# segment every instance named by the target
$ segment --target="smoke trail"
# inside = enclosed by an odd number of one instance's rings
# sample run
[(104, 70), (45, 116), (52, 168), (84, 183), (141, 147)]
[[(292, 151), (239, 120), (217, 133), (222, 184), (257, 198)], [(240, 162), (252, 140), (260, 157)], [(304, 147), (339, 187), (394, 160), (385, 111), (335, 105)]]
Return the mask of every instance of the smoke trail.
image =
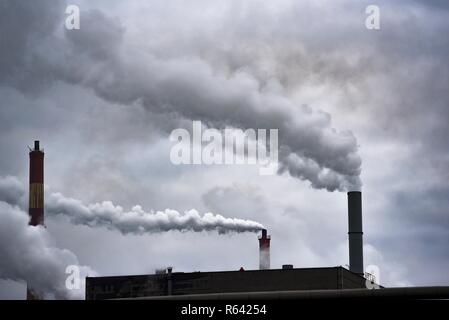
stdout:
[[(62, 215), (68, 217), (73, 224), (86, 225), (93, 227), (105, 227), (111, 230), (116, 230), (124, 234), (140, 234), (170, 231), (170, 230), (199, 232), (204, 231), (216, 231), (220, 234), (231, 232), (256, 232), (263, 229), (263, 225), (254, 221), (235, 218), (227, 218), (217, 214), (208, 213), (201, 215), (194, 209), (187, 211), (182, 214), (175, 210), (153, 211), (147, 212), (143, 210), (141, 206), (135, 206), (129, 211), (124, 210), (122, 207), (114, 205), (111, 201), (106, 201), (99, 203), (85, 205), (81, 201), (74, 199), (65, 197), (60, 193), (51, 193), (46, 197), (45, 206), (45, 214), (51, 216)], [(23, 186), (17, 178), (12, 177), (0, 178), (0, 200), (8, 201), (13, 204), (23, 203), (24, 192)], [(8, 192), (14, 188), (14, 192)]]
[(182, 231), (192, 231), (196, 232), (207, 231), (217, 231), (221, 234), (231, 232), (255, 232), (264, 228), (261, 224), (253, 221), (234, 218), (226, 218), (217, 214), (207, 213), (202, 216), (194, 209), (187, 211), (183, 214), (175, 210), (167, 209), (163, 211), (155, 211), (145, 212), (140, 205), (135, 206), (129, 211), (125, 211), (121, 206), (115, 206), (111, 201), (86, 205), (77, 200), (65, 197), (59, 193), (52, 193), (49, 198), (46, 205), (46, 213), (53, 215), (64, 215), (68, 217), (73, 224), (88, 225), (94, 227), (105, 227), (112, 230), (117, 230), (124, 234), (132, 233), (135, 234), (141, 234), (153, 232), (161, 232), (173, 230)]
[[(53, 245), (46, 229), (41, 226), (36, 227), (32, 226), (28, 226), (28, 214), (18, 208), (0, 200), (0, 278), (16, 281), (24, 282), (38, 294), (42, 298), (71, 299), (84, 299), (84, 280), (87, 275), (93, 276), (97, 274), (87, 266), (80, 266), (76, 255), (67, 249), (59, 249)], [(66, 287), (66, 280), (68, 275), (65, 272), (68, 265), (74, 265), (79, 266), (80, 274), (80, 289), (68, 290)]]
[[(298, 106), (283, 94), (281, 89), (263, 85), (254, 75), (241, 71), (229, 75), (218, 72), (206, 61), (199, 56), (173, 56), (157, 55), (146, 48), (126, 45), (125, 29), (117, 20), (106, 16), (98, 10), (82, 12), (83, 27), (75, 32), (66, 31), (63, 35), (54, 33), (62, 17), (58, 15), (53, 1), (42, 1), (37, 5), (17, 0), (4, 3), (6, 16), (18, 31), (13, 35), (9, 33), (10, 28), (0, 28), (0, 36), (11, 53), (12, 63), (6, 64), (0, 78), (0, 83), (24, 90), (30, 82), (44, 84), (57, 80), (90, 88), (100, 97), (110, 102), (127, 105), (142, 104), (149, 112), (173, 115), (180, 119), (199, 120), (211, 127), (222, 128), (226, 126), (245, 129), (252, 128), (278, 129), (280, 146), (280, 173), (287, 172), (294, 177), (311, 182), (312, 187), (333, 190), (356, 190), (360, 188), (361, 160), (356, 139), (351, 132), (340, 132), (333, 128), (330, 115), (304, 106)], [(38, 49), (29, 46), (29, 38), (39, 43)], [(45, 28), (33, 28), (41, 21), (46, 21)], [(19, 24), (25, 18), (26, 23)]]

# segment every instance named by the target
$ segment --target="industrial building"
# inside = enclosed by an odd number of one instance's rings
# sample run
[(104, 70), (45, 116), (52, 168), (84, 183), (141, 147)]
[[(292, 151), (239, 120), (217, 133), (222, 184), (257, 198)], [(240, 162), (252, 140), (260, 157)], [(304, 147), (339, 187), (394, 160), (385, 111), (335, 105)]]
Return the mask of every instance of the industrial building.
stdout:
[(172, 273), (170, 269), (164, 274), (141, 275), (129, 276), (97, 277), (86, 278), (86, 299), (90, 300), (105, 299), (132, 298), (158, 296), (222, 293), (279, 291), (294, 290), (321, 290), (365, 288), (365, 278), (342, 267), (316, 268), (310, 268), (294, 269), (286, 266), (282, 269), (239, 271), (201, 272), (194, 272), (190, 273), (176, 272)]

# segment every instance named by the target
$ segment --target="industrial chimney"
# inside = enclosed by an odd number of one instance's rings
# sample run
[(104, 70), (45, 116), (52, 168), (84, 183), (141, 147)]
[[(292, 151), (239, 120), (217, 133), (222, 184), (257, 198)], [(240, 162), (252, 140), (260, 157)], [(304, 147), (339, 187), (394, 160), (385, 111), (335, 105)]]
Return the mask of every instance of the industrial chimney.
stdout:
[(30, 215), (29, 225), (35, 226), (44, 224), (44, 192), (43, 188), (44, 178), (44, 152), (40, 149), (39, 145), (39, 141), (34, 141), (34, 149), (30, 151), (29, 155), (30, 159), (29, 186), (29, 217)]
[(262, 270), (270, 269), (270, 243), (271, 239), (270, 235), (267, 235), (267, 231), (266, 229), (262, 229), (262, 236), (258, 238), (259, 240), (259, 245), (260, 253), (259, 251), (260, 256), (259, 257), (260, 261), (259, 265), (259, 269)]
[(362, 219), (362, 205), (361, 192), (357, 191), (348, 192), (348, 213), (349, 257), (349, 269), (353, 272), (364, 276), (363, 259), (363, 242)]
[[(34, 141), (34, 149), (30, 149), (29, 158), (30, 156), (29, 173), (29, 221), (29, 225), (35, 226), (44, 224), (44, 185), (43, 187), (44, 179), (44, 154), (43, 150), (40, 150), (39, 141)], [(32, 300), (39, 299), (39, 296), (31, 288), (27, 287), (27, 300)]]

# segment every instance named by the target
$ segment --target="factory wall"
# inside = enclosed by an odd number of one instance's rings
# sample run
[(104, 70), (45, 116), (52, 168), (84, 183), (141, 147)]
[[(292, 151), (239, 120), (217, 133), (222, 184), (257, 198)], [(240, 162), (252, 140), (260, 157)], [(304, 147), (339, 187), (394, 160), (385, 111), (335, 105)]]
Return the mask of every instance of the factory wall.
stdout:
[[(330, 268), (283, 269), (244, 271), (205, 272), (183, 273), (175, 273), (171, 274), (172, 295), (215, 293), (294, 290), (315, 290), (361, 288), (365, 288), (365, 279), (341, 267), (334, 267)], [(103, 299), (124, 298), (168, 295), (168, 283), (167, 274), (107, 277), (86, 278), (86, 299)]]

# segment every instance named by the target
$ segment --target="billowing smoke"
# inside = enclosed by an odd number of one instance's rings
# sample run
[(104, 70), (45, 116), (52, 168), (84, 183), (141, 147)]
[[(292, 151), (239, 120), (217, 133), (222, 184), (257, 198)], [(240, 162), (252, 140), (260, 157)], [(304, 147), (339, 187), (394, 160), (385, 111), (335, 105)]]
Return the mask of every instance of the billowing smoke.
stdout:
[(143, 210), (141, 206), (135, 206), (129, 211), (124, 210), (122, 207), (114, 205), (111, 201), (86, 205), (82, 204), (79, 200), (68, 198), (59, 193), (52, 193), (47, 201), (46, 212), (52, 215), (63, 215), (68, 217), (72, 223), (100, 227), (105, 227), (112, 230), (117, 230), (124, 234), (132, 233), (139, 234), (169, 231), (173, 230), (182, 231), (192, 231), (196, 232), (207, 231), (217, 231), (221, 234), (231, 232), (256, 232), (264, 227), (261, 224), (250, 220), (246, 220), (235, 218), (226, 218), (218, 214), (206, 213), (202, 216), (194, 209), (187, 211), (182, 214), (175, 210), (167, 209), (163, 211), (153, 211), (147, 212)]
[[(202, 216), (194, 209), (187, 211), (182, 214), (175, 210), (167, 209), (163, 211), (153, 211), (147, 212), (143, 210), (141, 206), (135, 206), (129, 211), (124, 210), (122, 207), (114, 205), (111, 201), (106, 201), (99, 203), (85, 205), (81, 201), (63, 196), (61, 193), (49, 193), (45, 200), (45, 216), (51, 216), (62, 215), (68, 217), (73, 224), (86, 225), (93, 227), (104, 227), (112, 230), (116, 230), (124, 234), (139, 234), (161, 232), (173, 230), (176, 231), (192, 231), (196, 232), (207, 231), (216, 231), (221, 234), (231, 232), (256, 232), (263, 229), (263, 225), (254, 221), (235, 218), (227, 218), (218, 214), (206, 213)], [(24, 192), (23, 186), (17, 178), (13, 177), (8, 177), (4, 178), (0, 177), (0, 200), (6, 201), (13, 204), (18, 204), (23, 203)], [(15, 192), (8, 192), (14, 188)]]
[[(5, 1), (2, 10), (12, 22), (27, 20), (17, 27), (21, 32), (9, 33), (10, 28), (0, 28), (0, 37), (9, 51), (14, 51), (8, 64), (4, 65), (0, 82), (24, 90), (30, 81), (43, 84), (57, 80), (90, 88), (100, 97), (110, 102), (127, 105), (141, 105), (153, 113), (169, 114), (181, 120), (199, 120), (211, 127), (222, 128), (226, 126), (245, 129), (279, 129), (280, 150), (280, 173), (285, 172), (300, 179), (310, 181), (313, 187), (331, 190), (355, 190), (360, 188), (361, 160), (356, 139), (351, 132), (340, 132), (333, 128), (329, 114), (296, 104), (284, 95), (279, 81), (273, 80), (276, 85), (265, 85), (248, 71), (241, 70), (228, 74), (216, 71), (213, 66), (199, 56), (170, 56), (160, 55), (127, 42), (126, 31), (119, 21), (106, 16), (100, 11), (82, 12), (82, 26), (80, 30), (59, 32), (63, 25), (63, 5), (59, 14), (54, 1), (42, 1), (38, 4), (20, 1)], [(35, 50), (27, 46), (30, 39), (40, 44)], [(43, 25), (37, 24), (40, 20), (47, 22)]]
[(25, 207), (25, 203), (23, 202), (25, 199), (25, 190), (21, 181), (17, 177), (11, 176), (4, 177), (0, 177), (0, 200), (10, 204), (19, 206), (23, 208)]
[[(23, 282), (42, 298), (71, 299), (84, 299), (84, 280), (87, 275), (93, 276), (97, 274), (88, 267), (79, 265), (76, 255), (67, 249), (61, 249), (54, 246), (46, 229), (41, 226), (28, 226), (29, 215), (18, 207), (0, 200), (0, 278)], [(69, 276), (66, 272), (68, 266), (75, 266), (79, 271), (79, 289), (69, 280), (69, 287), (65, 286)]]

